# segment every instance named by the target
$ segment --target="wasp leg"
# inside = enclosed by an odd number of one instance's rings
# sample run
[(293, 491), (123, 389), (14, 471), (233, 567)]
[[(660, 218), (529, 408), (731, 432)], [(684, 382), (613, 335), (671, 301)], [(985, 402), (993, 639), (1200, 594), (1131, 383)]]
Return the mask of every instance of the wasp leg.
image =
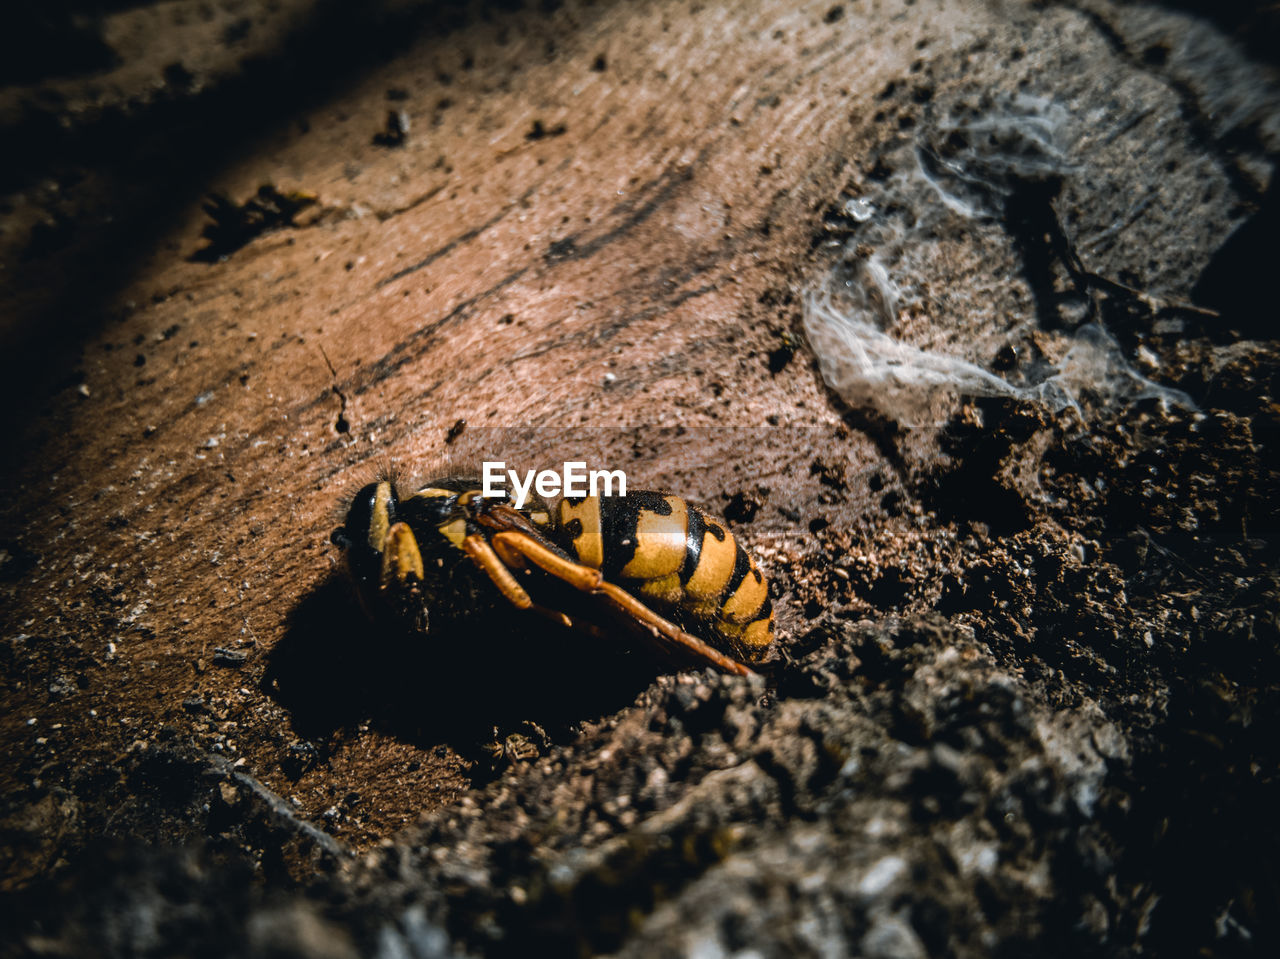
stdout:
[[(384, 534), (381, 543), (382, 560), (379, 577), (379, 600), (374, 609), (375, 619), (384, 608), (411, 627), (414, 632), (426, 635), (429, 625), (428, 610), (422, 601), (421, 587), (424, 577), (424, 567), (416, 538), (410, 527), (401, 521), (391, 525)], [(369, 611), (369, 606), (362, 591), (361, 602)]]
[(409, 526), (401, 521), (390, 526), (383, 542), (382, 561), (380, 580), (382, 588), (411, 585), (413, 581), (420, 582), (424, 579), (424, 566), (415, 536)]
[(493, 534), (492, 541), (494, 550), (508, 566), (523, 569), (531, 563), (548, 573), (582, 591), (593, 592), (605, 584), (602, 573), (597, 569), (576, 563), (557, 554), (538, 540), (518, 531), (504, 531)]
[(507, 565), (495, 552), (482, 535), (473, 534), (463, 539), (462, 548), (494, 583), (508, 601), (519, 609), (535, 612), (563, 627), (571, 628), (576, 625), (563, 613), (543, 607), (534, 603), (529, 595), (515, 579)]
[(504, 531), (492, 535), (494, 558), (502, 557), (502, 561), (518, 568), (529, 562), (579, 590), (602, 597), (616, 612), (645, 627), (654, 637), (727, 673), (746, 676), (753, 672), (744, 665), (726, 656), (696, 637), (689, 634), (656, 613), (624, 590), (604, 580), (600, 571), (565, 559), (533, 538), (520, 532)]
[(743, 676), (753, 675), (753, 671), (741, 663), (725, 655), (696, 637), (684, 631), (650, 609), (630, 594), (613, 584), (605, 582), (599, 587), (599, 593), (615, 609), (646, 626), (658, 638), (674, 645), (678, 649), (714, 666), (726, 673)]
[(480, 534), (474, 533), (463, 538), (461, 547), (471, 558), (490, 578), (508, 601), (520, 609), (529, 609), (534, 606), (532, 599), (514, 577), (509, 569)]
[(545, 545), (546, 541), (541, 531), (534, 526), (522, 513), (504, 504), (499, 503), (488, 507), (482, 512), (477, 515), (477, 520), (486, 526), (498, 530), (522, 532), (534, 538)]

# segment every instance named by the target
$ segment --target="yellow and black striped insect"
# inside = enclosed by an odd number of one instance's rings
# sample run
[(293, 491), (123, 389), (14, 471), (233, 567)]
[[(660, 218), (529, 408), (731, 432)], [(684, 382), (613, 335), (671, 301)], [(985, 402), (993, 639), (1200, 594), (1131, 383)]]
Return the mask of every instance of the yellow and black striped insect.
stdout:
[(360, 489), (332, 542), (342, 547), (366, 612), (424, 634), (463, 623), (472, 610), (501, 603), (540, 614), (564, 626), (604, 637), (601, 623), (607, 618), (628, 627), (681, 658), (711, 664), (726, 672), (745, 675), (768, 655), (774, 641), (772, 605), (764, 574), (724, 524), (672, 494), (637, 490), (621, 496), (565, 497), (554, 513), (536, 497), (517, 510), (506, 498), (484, 497), (478, 479), (452, 477), (429, 482), (403, 497), (387, 479)]

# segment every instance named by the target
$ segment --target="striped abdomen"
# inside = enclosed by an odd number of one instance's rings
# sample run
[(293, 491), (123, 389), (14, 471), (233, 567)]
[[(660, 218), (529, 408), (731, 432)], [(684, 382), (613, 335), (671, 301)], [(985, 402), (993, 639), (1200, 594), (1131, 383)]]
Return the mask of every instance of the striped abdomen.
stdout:
[(558, 507), (558, 530), (562, 545), (578, 562), (601, 570), (605, 577), (695, 634), (745, 661), (760, 662), (774, 641), (772, 607), (766, 580), (750, 555), (740, 546), (725, 525), (674, 495), (633, 489), (625, 496), (565, 498)]

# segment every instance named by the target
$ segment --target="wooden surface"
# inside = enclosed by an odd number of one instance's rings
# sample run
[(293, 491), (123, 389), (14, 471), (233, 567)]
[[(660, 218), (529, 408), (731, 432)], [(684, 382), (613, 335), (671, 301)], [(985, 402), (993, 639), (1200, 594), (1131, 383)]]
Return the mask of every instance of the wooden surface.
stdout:
[[(511, 462), (585, 444), (537, 427), (829, 425), (839, 419), (807, 361), (772, 374), (767, 356), (796, 325), (798, 304), (788, 291), (804, 277), (819, 213), (866, 145), (867, 129), (855, 121), (891, 79), (908, 71), (917, 43), (960, 43), (969, 15), (955, 7), (903, 22), (847, 6), (841, 19), (826, 17), (831, 4), (762, 3), (688, 8), (645, 3), (568, 7), (550, 15), (525, 11), (430, 38), (323, 102), (279, 122), (203, 185), (240, 203), (265, 184), (318, 197), (293, 227), (266, 234), (215, 263), (194, 261), (206, 220), (196, 201), (186, 205), (171, 231), (154, 237), (107, 307), (118, 317), (84, 342), (79, 378), (24, 424), (3, 510), (4, 539), (35, 562), (6, 587), (9, 642), (59, 650), (38, 659), (50, 675), (24, 677), (8, 692), (3, 734), (10, 750), (29, 751), (33, 729), (60, 723), (44, 762), (72, 753), (65, 730), (97, 742), (92, 755), (107, 759), (193, 718), (181, 704), (202, 699), (196, 727), (283, 794), (307, 795), (279, 773), (291, 721), (258, 685), (292, 612), (335, 568), (328, 537), (350, 492), (388, 462), (410, 474), (429, 473), (445, 452), (446, 431), (464, 418), (463, 458), (513, 446), (482, 427), (522, 428)], [(762, 462), (731, 438), (668, 456), (668, 468), (636, 462), (632, 437), (621, 431), (591, 438), (593, 465), (626, 466), (637, 483), (685, 482), (715, 508), (784, 461)], [(366, 731), (332, 761), (373, 763), (355, 778), (398, 771), (420, 751)], [(394, 149), (373, 144), (389, 108), (410, 114), (407, 143)], [(52, 703), (47, 689), (68, 668), (85, 688)], [(248, 653), (242, 668), (214, 665), (217, 648)], [(303, 810), (316, 815), (327, 801), (317, 786)], [(772, 444), (809, 462), (783, 435)], [(402, 801), (393, 819), (431, 798)]]

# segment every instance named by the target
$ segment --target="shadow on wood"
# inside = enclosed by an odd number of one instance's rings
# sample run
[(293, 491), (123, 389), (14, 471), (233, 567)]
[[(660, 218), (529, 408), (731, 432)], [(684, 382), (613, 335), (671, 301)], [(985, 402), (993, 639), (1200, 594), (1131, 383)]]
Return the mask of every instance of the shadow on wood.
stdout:
[(529, 721), (544, 727), (555, 740), (578, 723), (625, 708), (651, 682), (656, 671), (653, 659), (643, 649), (632, 652), (622, 638), (614, 648), (604, 648), (599, 640), (562, 629), (514, 610), (490, 612), (450, 631), (426, 637), (383, 630), (365, 618), (347, 581), (336, 574), (302, 600), (291, 616), (285, 635), (272, 651), (263, 683), (264, 690), (291, 713), (296, 731), (309, 739), (323, 738), (367, 720), (392, 736), (422, 747), (447, 744), (463, 755), (476, 758), (488, 743)]

